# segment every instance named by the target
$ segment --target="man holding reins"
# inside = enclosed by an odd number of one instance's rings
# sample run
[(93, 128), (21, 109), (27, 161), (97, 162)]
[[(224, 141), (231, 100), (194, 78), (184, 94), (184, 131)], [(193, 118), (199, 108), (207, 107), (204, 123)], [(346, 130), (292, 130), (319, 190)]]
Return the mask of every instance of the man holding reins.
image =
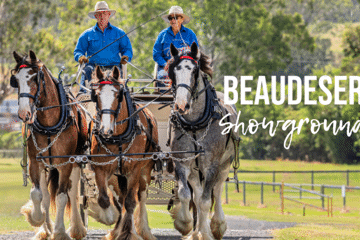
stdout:
[[(109, 9), (108, 4), (104, 1), (96, 2), (95, 11), (89, 12), (88, 16), (93, 19), (97, 19), (97, 24), (94, 26), (84, 31), (80, 36), (74, 51), (74, 59), (81, 64), (85, 63), (84, 72), (86, 73), (82, 75), (80, 84), (85, 86), (85, 81), (90, 81), (92, 72), (97, 64), (104, 69), (110, 69), (114, 66), (118, 66), (121, 70), (121, 64), (126, 64), (128, 60), (130, 62), (133, 56), (132, 46), (128, 36), (121, 37), (126, 34), (123, 30), (110, 24), (109, 20), (117, 11)], [(114, 43), (109, 46), (90, 58), (90, 59), (87, 58), (112, 42)], [(80, 87), (80, 92), (85, 92), (85, 89)], [(120, 40), (114, 42), (117, 38)]]

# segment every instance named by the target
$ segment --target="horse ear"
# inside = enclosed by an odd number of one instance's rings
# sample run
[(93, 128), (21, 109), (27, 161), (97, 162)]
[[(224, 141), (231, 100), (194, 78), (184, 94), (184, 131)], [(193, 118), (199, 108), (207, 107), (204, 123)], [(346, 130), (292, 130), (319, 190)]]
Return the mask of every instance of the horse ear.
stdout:
[(171, 43), (170, 46), (170, 50), (171, 54), (173, 57), (177, 56), (179, 52), (175, 46)]
[(30, 58), (32, 62), (36, 62), (37, 60), (36, 54), (31, 50), (30, 49), (29, 54)]
[(99, 66), (96, 66), (96, 71), (95, 69), (96, 73), (96, 76), (98, 80), (102, 80), (104, 77), (104, 76)]
[(198, 47), (196, 43), (194, 41), (191, 46), (191, 55), (194, 59), (198, 59), (200, 58), (200, 54), (197, 54), (201, 52), (199, 50), (198, 52)]
[(118, 80), (120, 76), (120, 72), (117, 66), (114, 66), (112, 74), (112, 77), (117, 80)]
[(13, 53), (14, 58), (17, 63), (21, 62), (22, 60), (21, 56), (15, 51)]

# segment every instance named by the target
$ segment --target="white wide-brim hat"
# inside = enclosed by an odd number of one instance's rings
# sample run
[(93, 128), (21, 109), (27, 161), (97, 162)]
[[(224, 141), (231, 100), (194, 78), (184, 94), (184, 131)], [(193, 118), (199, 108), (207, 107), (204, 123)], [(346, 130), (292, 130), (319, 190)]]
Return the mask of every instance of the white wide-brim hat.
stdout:
[(170, 23), (169, 19), (167, 18), (171, 15), (180, 15), (182, 16), (184, 20), (182, 24), (186, 24), (190, 22), (190, 17), (186, 15), (183, 13), (183, 9), (181, 7), (177, 6), (172, 6), (169, 11), (169, 14), (163, 15), (162, 18), (165, 22)]
[(109, 9), (109, 8), (108, 4), (104, 1), (100, 1), (96, 3), (95, 7), (95, 11), (89, 12), (88, 15), (90, 18), (97, 19), (95, 18), (95, 14), (96, 12), (109, 11), (111, 13), (110, 17), (115, 16), (113, 15), (117, 12), (115, 10)]

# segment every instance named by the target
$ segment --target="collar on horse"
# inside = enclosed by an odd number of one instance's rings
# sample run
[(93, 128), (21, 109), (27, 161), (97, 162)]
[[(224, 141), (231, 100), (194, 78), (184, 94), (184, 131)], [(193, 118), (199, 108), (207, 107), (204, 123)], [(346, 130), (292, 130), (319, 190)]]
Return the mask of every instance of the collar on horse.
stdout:
[[(134, 134), (140, 134), (141, 132), (140, 126), (137, 123), (139, 118), (138, 115), (135, 115), (129, 119), (128, 122), (128, 126), (124, 133), (106, 138), (104, 137), (100, 134), (98, 129), (94, 129), (94, 134), (95, 134), (99, 137), (101, 141), (106, 143), (109, 144), (114, 144), (121, 145), (130, 142)], [(125, 99), (129, 116), (131, 116), (135, 111), (135, 105), (132, 100), (129, 90), (127, 86), (125, 86), (124, 89), (123, 95)], [(119, 103), (117, 109), (120, 109), (121, 102), (119, 100)], [(119, 121), (114, 124), (121, 124), (122, 122), (123, 121)]]
[[(59, 122), (53, 126), (44, 126), (40, 124), (37, 117), (36, 118), (33, 124), (29, 125), (31, 126), (35, 132), (46, 135), (55, 135), (63, 128), (64, 124), (67, 124), (66, 129), (70, 126), (71, 121), (66, 121), (70, 115), (70, 110), (67, 105), (69, 102), (64, 88), (61, 79), (59, 80), (55, 78), (49, 74), (52, 80), (55, 84), (57, 88), (59, 98), (60, 98), (61, 111), (60, 118)], [(20, 93), (18, 98), (25, 97), (34, 99), (34, 105), (36, 109), (39, 103), (40, 87), (40, 82), (42, 82), (45, 96), (46, 96), (46, 88), (44, 74), (43, 70), (43, 66), (40, 67), (34, 64), (31, 65), (26, 63), (24, 59), (20, 66), (16, 69), (17, 71), (22, 68), (37, 68), (38, 72), (36, 77), (37, 79), (37, 83), (38, 87), (35, 96), (28, 93)], [(10, 85), (15, 88), (18, 88), (18, 84), (13, 73), (10, 80)]]

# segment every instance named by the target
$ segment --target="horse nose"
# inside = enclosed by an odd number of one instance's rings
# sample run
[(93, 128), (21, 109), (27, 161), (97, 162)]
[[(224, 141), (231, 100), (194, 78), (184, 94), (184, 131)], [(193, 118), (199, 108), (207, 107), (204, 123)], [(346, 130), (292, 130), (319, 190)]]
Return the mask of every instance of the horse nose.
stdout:
[(179, 109), (179, 107), (177, 103), (174, 105), (174, 108), (177, 112)]
[(189, 110), (190, 109), (190, 105), (187, 103), (185, 106), (185, 111)]
[(108, 131), (107, 132), (108, 135), (113, 135), (113, 130), (110, 130)]

